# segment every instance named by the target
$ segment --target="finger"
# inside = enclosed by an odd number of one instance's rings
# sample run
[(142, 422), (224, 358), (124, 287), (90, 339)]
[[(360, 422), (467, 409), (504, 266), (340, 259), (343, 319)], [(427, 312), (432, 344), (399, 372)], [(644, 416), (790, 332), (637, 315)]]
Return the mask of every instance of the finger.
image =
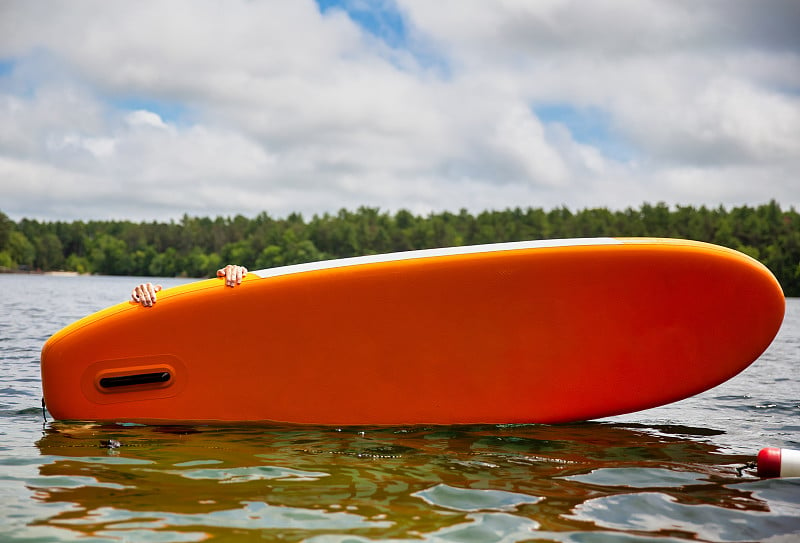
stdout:
[(146, 283), (143, 287), (143, 299), (144, 297), (143, 306), (149, 307), (156, 303), (156, 291), (154, 287), (151, 283)]
[(150, 283), (148, 283), (148, 288), (150, 296), (152, 303), (155, 303), (157, 299), (156, 293), (162, 290), (162, 289), (161, 285), (154, 285)]
[(236, 266), (236, 283), (237, 285), (241, 284), (243, 279), (247, 274), (247, 270), (245, 267), (241, 266)]
[(156, 293), (160, 291), (163, 288), (159, 285), (153, 285), (149, 283), (148, 282), (150, 296), (152, 301), (151, 305), (156, 303), (157, 299)]
[(148, 298), (147, 290), (145, 284), (140, 284), (134, 288), (132, 292), (131, 297), (134, 302), (139, 303), (145, 306), (149, 305)]
[(139, 292), (139, 297), (141, 305), (145, 307), (149, 307), (152, 304), (147, 284), (142, 283), (138, 288)]
[(226, 286), (230, 286), (231, 265), (228, 265), (223, 268), (217, 271), (217, 276), (224, 279)]

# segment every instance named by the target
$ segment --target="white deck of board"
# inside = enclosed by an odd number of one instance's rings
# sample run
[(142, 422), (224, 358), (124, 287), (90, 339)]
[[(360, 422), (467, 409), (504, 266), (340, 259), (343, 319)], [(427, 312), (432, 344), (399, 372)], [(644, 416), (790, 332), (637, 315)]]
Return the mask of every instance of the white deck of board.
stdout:
[(261, 278), (273, 277), (291, 274), (360, 265), (447, 256), (528, 249), (579, 246), (619, 245), (624, 243), (616, 238), (572, 238), (568, 239), (539, 240), (439, 248), (400, 252), (336, 259), (257, 270), (249, 272)]

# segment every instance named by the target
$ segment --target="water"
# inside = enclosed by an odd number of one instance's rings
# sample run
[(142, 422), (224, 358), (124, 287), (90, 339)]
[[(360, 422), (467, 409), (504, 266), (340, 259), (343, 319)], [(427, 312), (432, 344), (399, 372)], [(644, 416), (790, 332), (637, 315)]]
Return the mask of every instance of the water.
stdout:
[[(282, 427), (159, 427), (42, 422), (38, 354), (48, 335), (86, 314), (125, 299), (137, 278), (19, 276), (3, 275), (0, 283), (0, 542), (103, 541), (144, 542), (221, 541), (297, 541), (351, 543), (376, 541), (493, 542), (540, 541), (591, 542), (763, 541), (777, 543), (800, 541), (800, 479), (760, 480), (744, 467), (764, 445), (800, 449), (800, 379), (796, 368), (800, 347), (800, 300), (788, 299), (786, 320), (776, 341), (756, 363), (731, 381), (691, 399), (657, 409), (599, 421), (561, 426), (542, 425), (378, 428)], [(181, 281), (164, 279), (165, 287)]]

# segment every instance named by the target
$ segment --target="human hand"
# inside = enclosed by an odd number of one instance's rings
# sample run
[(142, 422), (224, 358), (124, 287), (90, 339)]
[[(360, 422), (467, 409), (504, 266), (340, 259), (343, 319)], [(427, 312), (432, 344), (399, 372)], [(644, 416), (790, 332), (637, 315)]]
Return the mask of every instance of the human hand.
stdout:
[(241, 284), (243, 278), (247, 275), (248, 271), (246, 267), (235, 265), (227, 265), (227, 266), (217, 271), (217, 276), (225, 279), (225, 285), (231, 287)]
[(143, 307), (150, 307), (156, 303), (156, 293), (162, 290), (162, 285), (154, 285), (151, 283), (143, 283), (134, 288), (131, 294), (131, 300), (136, 303), (140, 303)]

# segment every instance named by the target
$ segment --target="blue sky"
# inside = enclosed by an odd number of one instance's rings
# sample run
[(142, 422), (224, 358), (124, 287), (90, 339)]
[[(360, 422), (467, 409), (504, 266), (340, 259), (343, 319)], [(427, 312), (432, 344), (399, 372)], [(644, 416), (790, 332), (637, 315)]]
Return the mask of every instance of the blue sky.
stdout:
[(317, 5), (323, 14), (333, 10), (340, 10), (346, 13), (350, 19), (362, 29), (394, 48), (407, 48), (407, 30), (403, 15), (399, 12), (395, 3), (388, 0), (383, 1), (367, 2), (357, 0), (347, 1), (325, 0), (316, 0)]
[(323, 213), (366, 205), (392, 211), (404, 208), (419, 213), (466, 208), (473, 212), (511, 207), (637, 207), (645, 202), (675, 205), (755, 205), (774, 199), (785, 206), (800, 206), (800, 64), (800, 3), (779, 1), (708, 3), (657, 1), (648, 3), (582, 2), (371, 0), (246, 0), (103, 1), (48, 5), (46, 18), (37, 3), (11, 0), (0, 4), (0, 210), (13, 218), (167, 220), (188, 215)]
[(9, 59), (4, 60), (0, 59), (0, 77), (4, 76), (8, 76), (12, 71), (14, 67), (14, 61)]
[(165, 123), (176, 124), (184, 124), (192, 121), (192, 113), (190, 105), (177, 100), (171, 100), (163, 98), (149, 97), (141, 95), (134, 95), (128, 96), (124, 95), (118, 95), (110, 96), (107, 101), (107, 106), (113, 110), (122, 111), (138, 111), (142, 110), (152, 112), (158, 115)]
[(612, 116), (608, 112), (597, 107), (587, 107), (566, 103), (551, 103), (545, 104), (533, 105), (533, 112), (543, 123), (564, 125), (575, 141), (598, 149), (603, 155), (616, 160), (623, 161), (633, 160), (636, 156), (635, 150), (630, 142), (626, 142), (614, 129)]

